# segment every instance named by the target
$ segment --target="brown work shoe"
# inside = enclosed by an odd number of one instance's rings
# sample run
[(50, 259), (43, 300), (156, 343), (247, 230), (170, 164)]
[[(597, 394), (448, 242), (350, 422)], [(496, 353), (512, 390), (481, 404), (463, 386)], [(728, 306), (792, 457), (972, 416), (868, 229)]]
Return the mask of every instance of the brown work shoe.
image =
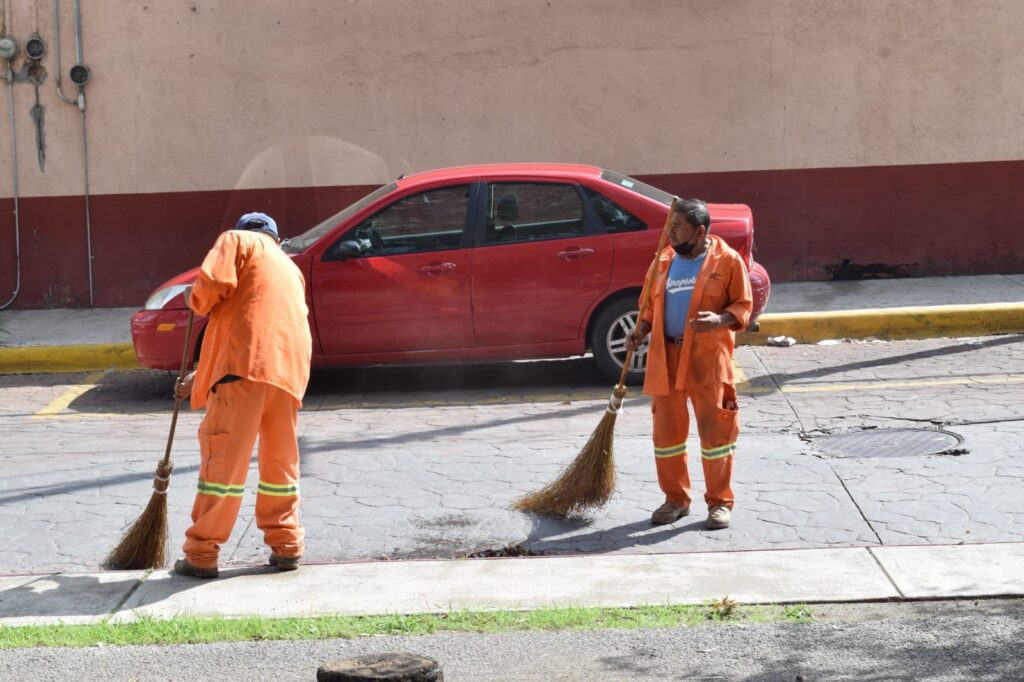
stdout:
[(710, 508), (706, 524), (707, 529), (711, 530), (729, 528), (731, 517), (731, 512), (729, 508), (723, 505), (715, 505)]
[(657, 509), (652, 515), (652, 524), (659, 525), (671, 524), (680, 518), (689, 514), (689, 507), (671, 501), (667, 501)]
[(281, 571), (291, 571), (295, 570), (299, 567), (300, 557), (282, 557), (271, 554), (269, 562), (270, 566), (276, 566)]
[(175, 562), (174, 568), (174, 572), (182, 575), (204, 579), (216, 578), (220, 575), (217, 567), (209, 568), (202, 568), (194, 566), (186, 559), (180, 559)]

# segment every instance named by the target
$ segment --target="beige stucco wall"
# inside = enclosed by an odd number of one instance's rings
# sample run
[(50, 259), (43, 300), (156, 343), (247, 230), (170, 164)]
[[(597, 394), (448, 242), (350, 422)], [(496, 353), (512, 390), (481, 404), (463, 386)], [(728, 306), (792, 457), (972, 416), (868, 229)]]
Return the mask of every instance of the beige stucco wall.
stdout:
[[(1015, 0), (532, 0), (467, 2), (455, 0), (81, 0), (84, 59), (94, 73), (86, 89), (91, 191), (102, 194), (373, 183), (414, 171), (455, 164), (522, 160), (587, 162), (638, 174), (981, 161), (1024, 158), (1024, 78), (1024, 2)], [(82, 193), (81, 122), (77, 108), (57, 101), (51, 1), (8, 0), (11, 33), (22, 45), (35, 26), (51, 47), (44, 63), (51, 74), (39, 92), (46, 111), (47, 166), (40, 173), (29, 109), (35, 101), (31, 85), (15, 84), (20, 190), (23, 196), (73, 195)], [(7, 92), (0, 99), (0, 196), (11, 196)], [(74, 61), (72, 2), (62, 0), (62, 31), (64, 70)]]

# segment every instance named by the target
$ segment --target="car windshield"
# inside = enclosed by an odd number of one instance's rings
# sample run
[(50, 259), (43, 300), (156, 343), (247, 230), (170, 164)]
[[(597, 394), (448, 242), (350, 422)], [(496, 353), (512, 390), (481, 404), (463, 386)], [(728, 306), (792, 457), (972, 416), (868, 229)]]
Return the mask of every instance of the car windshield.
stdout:
[(300, 253), (316, 242), (325, 234), (368, 205), (397, 189), (397, 184), (393, 182), (380, 187), (364, 197), (305, 232), (297, 236), (282, 242), (282, 248), (288, 253)]
[(664, 204), (667, 206), (671, 205), (673, 195), (643, 182), (616, 172), (602, 169), (601, 178), (607, 181), (638, 193), (644, 196)]

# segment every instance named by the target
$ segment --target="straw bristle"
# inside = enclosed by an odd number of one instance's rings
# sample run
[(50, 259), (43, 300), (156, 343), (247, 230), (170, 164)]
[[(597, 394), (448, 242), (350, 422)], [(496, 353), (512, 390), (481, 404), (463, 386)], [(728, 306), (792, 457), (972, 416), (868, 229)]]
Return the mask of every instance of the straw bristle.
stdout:
[(543, 488), (516, 501), (512, 506), (517, 510), (565, 517), (581, 515), (590, 510), (603, 506), (611, 496), (615, 487), (615, 470), (613, 452), (614, 429), (617, 413), (606, 410), (605, 415), (579, 454), (561, 473), (556, 479)]
[(167, 538), (167, 498), (166, 491), (172, 467), (169, 463), (165, 466), (158, 466), (155, 484), (156, 491), (152, 494), (148, 505), (139, 517), (125, 533), (118, 545), (105, 560), (104, 567), (121, 570), (137, 570), (163, 568), (167, 562), (166, 542)]

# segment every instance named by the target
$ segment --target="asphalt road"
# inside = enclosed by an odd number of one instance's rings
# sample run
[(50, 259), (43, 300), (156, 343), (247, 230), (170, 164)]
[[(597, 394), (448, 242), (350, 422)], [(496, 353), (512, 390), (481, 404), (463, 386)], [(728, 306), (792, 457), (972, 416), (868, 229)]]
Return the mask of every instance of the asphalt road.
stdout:
[[(737, 504), (731, 529), (711, 533), (703, 528), (703, 503), (697, 498), (692, 515), (669, 527), (650, 527), (649, 515), (660, 503), (651, 452), (649, 402), (635, 390), (616, 424), (615, 449), (620, 485), (610, 504), (591, 518), (571, 521), (539, 518), (512, 511), (510, 502), (550, 481), (578, 451), (601, 418), (610, 388), (588, 359), (445, 367), (357, 369), (316, 373), (300, 417), (303, 509), (308, 561), (453, 557), (520, 544), (538, 553), (637, 553), (1013, 541), (1024, 541), (1024, 499), (1019, 495), (1024, 417), (1024, 335), (985, 338), (799, 345), (788, 348), (744, 347), (737, 350), (742, 428), (736, 462)], [(164, 450), (171, 409), (171, 378), (164, 372), (138, 371), (68, 375), (0, 376), (0, 531), (8, 542), (0, 559), (0, 573), (94, 570), (149, 499), (153, 468)], [(179, 421), (169, 505), (175, 547), (187, 523), (196, 481), (198, 413), (185, 413)], [(879, 434), (890, 428), (926, 429), (929, 438), (939, 426), (963, 439), (939, 454), (917, 455), (901, 445), (867, 444), (857, 456), (824, 451), (822, 438), (838, 434)], [(268, 555), (251, 517), (255, 472), (251, 472), (241, 517), (221, 557), (222, 565), (262, 564)], [(697, 496), (703, 490), (699, 464), (690, 462)]]
[(218, 680), (256, 679), (313, 680), (320, 664), (364, 654), (403, 651), (431, 657), (441, 664), (445, 680), (732, 680), (792, 682), (798, 680), (1015, 680), (1024, 675), (1019, 646), (1024, 632), (1024, 604), (1019, 600), (840, 605), (818, 605), (816, 623), (718, 624), (672, 629), (535, 632), (493, 634), (446, 634), (412, 637), (378, 637), (290, 642), (255, 642), (203, 645), (0, 650), (5, 679), (61, 680), (72, 679), (137, 680), (201, 679)]

